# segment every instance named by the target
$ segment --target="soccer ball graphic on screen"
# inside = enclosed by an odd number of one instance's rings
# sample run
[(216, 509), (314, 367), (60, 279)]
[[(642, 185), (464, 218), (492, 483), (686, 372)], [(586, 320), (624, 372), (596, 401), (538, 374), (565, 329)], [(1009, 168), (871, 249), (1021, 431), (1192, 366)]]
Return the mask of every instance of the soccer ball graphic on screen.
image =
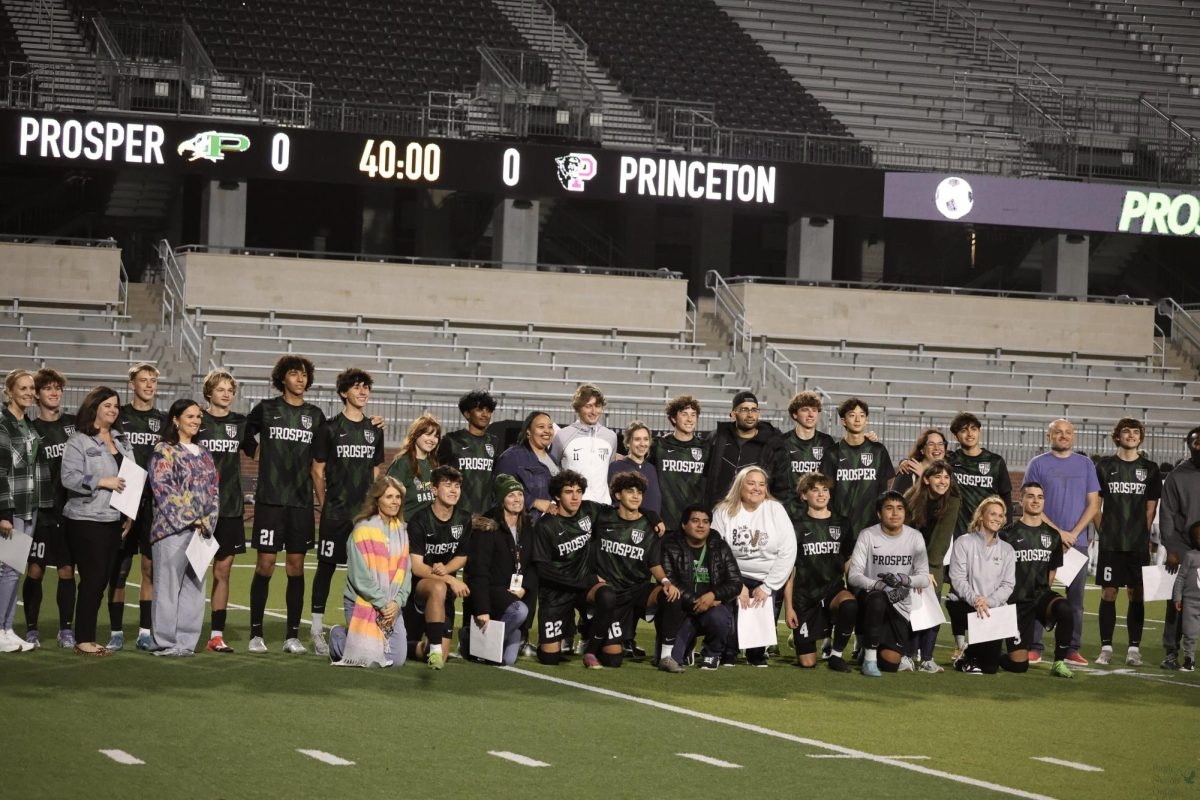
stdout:
[(942, 215), (949, 219), (956, 220), (961, 218), (970, 212), (973, 206), (974, 200), (972, 186), (965, 180), (958, 177), (948, 177), (939, 183), (935, 192), (935, 206)]

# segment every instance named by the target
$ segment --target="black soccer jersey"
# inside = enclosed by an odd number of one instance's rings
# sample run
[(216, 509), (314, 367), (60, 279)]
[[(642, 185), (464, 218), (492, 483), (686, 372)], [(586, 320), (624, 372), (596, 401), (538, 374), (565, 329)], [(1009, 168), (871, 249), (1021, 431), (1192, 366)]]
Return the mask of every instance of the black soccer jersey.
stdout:
[(168, 418), (164, 413), (155, 408), (145, 411), (135, 410), (131, 404), (126, 404), (120, 409), (119, 422), (133, 450), (136, 463), (144, 469), (148, 468), (150, 459), (165, 427)]
[(384, 462), (384, 441), (382, 431), (374, 427), (368, 418), (355, 422), (340, 413), (323, 425), (313, 446), (313, 461), (325, 463), (325, 492), (322, 519), (351, 520), (360, 509), (374, 478), (374, 468)]
[(54, 511), (56, 515), (61, 515), (66, 499), (66, 491), (60, 481), (61, 463), (66, 441), (75, 431), (75, 415), (62, 414), (57, 421), (47, 421), (36, 418), (31, 420), (31, 424), (41, 439), (41, 457), (47, 460), (50, 472), (50, 477), (54, 490)]
[(846, 546), (850, 526), (845, 519), (836, 515), (823, 519), (812, 518), (798, 502), (789, 502), (784, 505), (794, 526), (797, 540), (797, 548), (793, 586), (793, 601), (817, 602), (824, 597), (834, 588), (844, 583), (845, 563), (851, 552)]
[(661, 515), (667, 530), (679, 529), (681, 511), (691, 504), (705, 501), (705, 481), (704, 472), (709, 453), (709, 443), (698, 436), (687, 442), (678, 441), (672, 433), (654, 440), (647, 459), (657, 470), (662, 498)]
[(219, 517), (242, 517), (244, 510), (244, 500), (241, 478), (241, 449), (245, 436), (247, 417), (234, 411), (218, 418), (205, 411), (202, 415), (201, 426), (195, 440), (210, 451), (218, 473), (220, 501)]
[(1049, 588), (1049, 573), (1061, 567), (1063, 562), (1063, 552), (1061, 536), (1051, 527), (1044, 523), (1035, 527), (1028, 526), (1018, 519), (1001, 530), (999, 537), (1013, 548), (1015, 564), (1015, 586), (1009, 600), (1014, 603), (1031, 603)]
[(622, 520), (615, 510), (606, 510), (598, 519), (591, 543), (596, 574), (601, 577), (618, 593), (647, 582), (650, 576), (650, 568), (661, 565), (660, 542), (647, 517), (643, 515), (636, 520)]
[(261, 504), (302, 508), (311, 508), (314, 502), (311, 472), (312, 446), (317, 433), (325, 420), (325, 414), (315, 405), (305, 402), (298, 406), (289, 405), (281, 396), (263, 400), (252, 409), (247, 419), (243, 448), (251, 456), (260, 448), (258, 479), (255, 497), (256, 503)]
[(1012, 487), (1007, 465), (1004, 458), (983, 448), (978, 456), (967, 456), (960, 449), (948, 453), (946, 457), (962, 498), (955, 534), (959, 535), (967, 531), (971, 519), (980, 502), (990, 495), (999, 495), (1005, 502), (1006, 513), (1011, 521), (1012, 517), (1011, 499)]
[(848, 552), (852, 552), (859, 533), (876, 522), (875, 500), (886, 490), (895, 473), (886, 447), (879, 442), (864, 441), (860, 446), (852, 446), (840, 439), (824, 454), (820, 471), (834, 481), (830, 509), (835, 515), (845, 518), (850, 525), (849, 538), (845, 545)]
[(439, 463), (457, 468), (463, 475), (462, 492), (458, 506), (479, 514), (485, 513), (495, 505), (493, 478), (495, 456), (500, 452), (499, 438), (488, 432), (481, 436), (472, 435), (466, 428), (446, 434), (442, 439), (438, 451)]
[(802, 476), (808, 473), (820, 471), (820, 465), (825, 453), (836, 445), (836, 441), (827, 433), (816, 431), (810, 440), (801, 440), (793, 430), (779, 436), (769, 447), (770, 453), (768, 466), (771, 493), (781, 501), (795, 496), (797, 483)]
[(432, 506), (428, 506), (417, 513), (407, 526), (410, 543), (410, 554), (422, 556), (425, 565), (445, 564), (458, 556), (467, 556), (471, 527), (471, 513), (460, 507), (455, 507), (448, 521), (442, 521), (435, 516)]
[(389, 467), (387, 474), (401, 483), (404, 487), (403, 516), (404, 520), (410, 520), (432, 503), (433, 491), (431, 480), (433, 468), (429, 459), (417, 459), (417, 473), (412, 472), (409, 456), (405, 455), (396, 458)]
[(1161, 498), (1162, 481), (1158, 465), (1141, 454), (1135, 461), (1123, 461), (1114, 454), (1100, 459), (1096, 466), (1103, 506), (1098, 548), (1105, 551), (1148, 551), (1150, 534), (1146, 517), (1147, 503)]
[(531, 562), (537, 566), (540, 586), (554, 590), (586, 588), (591, 585), (595, 572), (589, 556), (589, 544), (601, 512), (607, 508), (586, 499), (577, 513), (571, 517), (556, 515), (544, 515), (537, 521), (534, 532)]

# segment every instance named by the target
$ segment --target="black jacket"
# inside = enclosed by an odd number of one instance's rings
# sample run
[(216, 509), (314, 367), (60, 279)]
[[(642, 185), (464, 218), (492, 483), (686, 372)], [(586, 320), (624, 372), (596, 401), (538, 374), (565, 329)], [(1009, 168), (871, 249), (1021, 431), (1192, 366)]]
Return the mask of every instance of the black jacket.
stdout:
[[(705, 558), (710, 573), (710, 588), (717, 600), (727, 604), (733, 602), (739, 595), (743, 586), (741, 574), (736, 559), (729, 546), (716, 532), (710, 532), (707, 541), (707, 550)], [(693, 566), (694, 554), (681, 530), (666, 533), (661, 542), (662, 565), (667, 578), (681, 591), (681, 600), (689, 606), (696, 598), (693, 589)]]
[(747, 466), (756, 465), (768, 469), (763, 460), (766, 444), (779, 435), (779, 431), (769, 422), (761, 421), (755, 437), (747, 439), (738, 438), (733, 422), (718, 423), (710, 438), (711, 443), (709, 455), (705, 470), (706, 490), (706, 499), (710, 508), (719, 503), (728, 491), (738, 471)]
[(510, 604), (519, 599), (509, 591), (511, 577), (515, 571), (519, 554), (526, 600), (537, 595), (536, 571), (530, 568), (530, 558), (532, 547), (532, 526), (524, 515), (518, 536), (518, 545), (514, 547), (513, 538), (503, 519), (503, 510), (497, 507), (491, 510), (486, 516), (497, 521), (499, 528), (494, 531), (473, 530), (468, 549), (468, 558), (465, 570), (465, 580), (471, 592), (464, 603), (464, 613), (468, 616), (487, 615), (498, 618)]

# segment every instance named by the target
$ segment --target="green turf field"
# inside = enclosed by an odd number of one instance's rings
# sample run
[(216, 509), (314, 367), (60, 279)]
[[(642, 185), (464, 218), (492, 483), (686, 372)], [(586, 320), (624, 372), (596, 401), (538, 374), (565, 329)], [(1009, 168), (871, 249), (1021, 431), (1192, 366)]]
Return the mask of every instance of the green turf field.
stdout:
[[(395, 671), (332, 669), (321, 658), (282, 655), (284, 583), (280, 568), (272, 587), (265, 637), (274, 652), (256, 657), (245, 653), (249, 613), (231, 607), (226, 637), (239, 653), (164, 660), (131, 649), (137, 608), (126, 610), (127, 650), (105, 660), (88, 659), (55, 649), (54, 576), (47, 576), (41, 626), (46, 647), (33, 653), (0, 656), (0, 688), (5, 725), (0, 737), (0, 784), (6, 797), (36, 798), (153, 796), (161, 798), (476, 797), (726, 797), (843, 796), (906, 797), (1200, 798), (1200, 676), (1159, 670), (1162, 603), (1151, 604), (1143, 651), (1148, 667), (1079, 669), (1074, 681), (1051, 679), (1044, 665), (1025, 675), (901, 674), (876, 679), (796, 669), (777, 659), (770, 669), (737, 668), (670, 676), (639, 662), (595, 672), (582, 669), (577, 658), (554, 669), (523, 659), (511, 671), (453, 660), (439, 673), (417, 662)], [(247, 603), (252, 554), (234, 569), (234, 603)], [(1086, 617), (1084, 655), (1097, 651), (1096, 616)], [(120, 750), (145, 763), (126, 766), (99, 751)], [(299, 751), (318, 751), (354, 764), (331, 765)], [(1115, 649), (1123, 662), (1125, 629), (1118, 626)], [(330, 620), (342, 587), (339, 572), (330, 601)], [(541, 763), (534, 767), (492, 754), (500, 752)], [(642, 624), (641, 644), (652, 644), (652, 628)], [(17, 608), (17, 631), (24, 633), (23, 609)], [(1060, 759), (1076, 767), (1044, 762), (1036, 758)], [(1087, 592), (1092, 612), (1099, 592)]]

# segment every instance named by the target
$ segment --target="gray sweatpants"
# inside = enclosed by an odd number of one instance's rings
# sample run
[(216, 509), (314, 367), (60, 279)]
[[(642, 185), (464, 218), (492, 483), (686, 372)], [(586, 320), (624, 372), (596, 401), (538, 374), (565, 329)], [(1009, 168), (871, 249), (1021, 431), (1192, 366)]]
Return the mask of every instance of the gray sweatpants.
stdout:
[(1197, 640), (1200, 636), (1200, 598), (1190, 598), (1184, 597), (1182, 609), (1179, 613), (1179, 622), (1182, 629), (1182, 657), (1194, 660), (1195, 656)]
[[(21, 572), (5, 564), (0, 564), (0, 630), (12, 630), (15, 622), (15, 611), (18, 593), (18, 589)], [(33, 535), (36, 520), (36, 511), (32, 519), (13, 518), (13, 532)]]
[(196, 532), (188, 531), (183, 533), (169, 536), (153, 543), (154, 573), (153, 577), (154, 597), (152, 608), (153, 633), (157, 647), (164, 650), (195, 651), (203, 626), (205, 607), (205, 581), (192, 570), (185, 551)]

